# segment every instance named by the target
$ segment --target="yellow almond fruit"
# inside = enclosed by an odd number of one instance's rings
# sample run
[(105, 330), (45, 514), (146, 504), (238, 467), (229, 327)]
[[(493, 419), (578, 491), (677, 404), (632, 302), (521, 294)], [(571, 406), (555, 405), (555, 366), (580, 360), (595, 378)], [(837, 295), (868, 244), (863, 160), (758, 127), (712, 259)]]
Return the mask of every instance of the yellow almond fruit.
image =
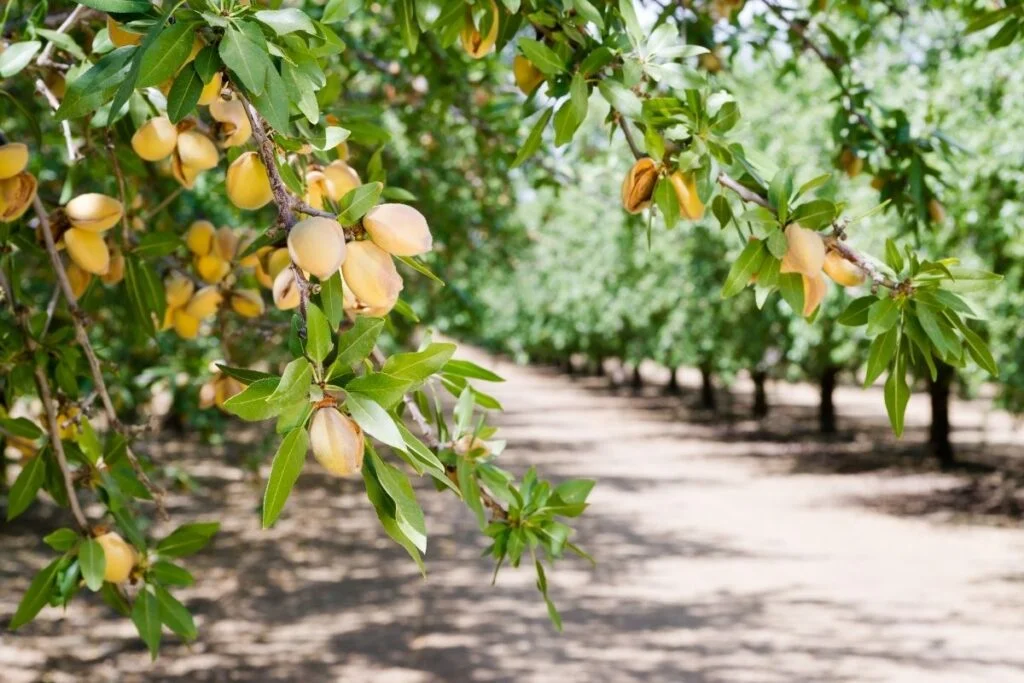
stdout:
[(238, 314), (247, 318), (254, 318), (263, 314), (264, 310), (264, 302), (260, 294), (257, 290), (247, 289), (233, 291), (230, 296), (230, 304), (233, 310)]
[(227, 226), (223, 226), (216, 231), (212, 246), (212, 253), (225, 261), (229, 262), (233, 260), (237, 252), (240, 240), (239, 233)]
[(322, 467), (332, 475), (342, 477), (358, 473), (362, 467), (364, 451), (364, 435), (358, 424), (334, 407), (324, 407), (317, 410), (312, 419), (309, 431), (309, 442), (315, 458)]
[(109, 250), (101, 234), (77, 228), (71, 228), (66, 231), (63, 237), (70, 257), (80, 268), (89, 273), (99, 275), (107, 273), (110, 262)]
[(287, 241), (289, 254), (293, 262), (304, 271), (311, 273), (321, 280), (326, 280), (338, 271), (346, 257), (346, 246), (343, 232), (339, 224), (334, 220), (321, 217), (310, 217), (296, 223), (289, 232)]
[(180, 273), (174, 272), (167, 276), (164, 281), (165, 289), (165, 298), (168, 308), (179, 308), (185, 306), (191, 298), (194, 292), (194, 283), (186, 276)]
[(840, 285), (846, 287), (852, 287), (857, 286), (863, 283), (865, 279), (865, 275), (862, 270), (836, 252), (830, 250), (826, 255), (823, 268), (824, 272), (835, 282)]
[(87, 289), (92, 279), (92, 275), (81, 268), (76, 263), (72, 262), (67, 265), (65, 270), (73, 293), (76, 299), (81, 298)]
[(225, 261), (217, 255), (211, 253), (205, 256), (197, 257), (195, 263), (196, 271), (204, 282), (211, 284), (216, 284), (223, 280), (231, 270), (231, 266), (229, 262)]
[(425, 218), (419, 211), (410, 206), (397, 203), (385, 203), (372, 208), (363, 219), (363, 226), (374, 243), (390, 254), (397, 256), (415, 256), (429, 252), (432, 247), (432, 236)]
[(110, 250), (110, 261), (108, 269), (106, 273), (100, 276), (103, 283), (107, 285), (115, 285), (122, 281), (124, 276), (125, 260), (122, 252), (119, 248), (115, 247)]
[(136, 131), (131, 140), (132, 148), (141, 159), (153, 162), (161, 160), (169, 156), (175, 149), (178, 139), (177, 127), (166, 117), (162, 116), (150, 119)]
[(808, 317), (813, 314), (823, 299), (827, 291), (827, 283), (822, 274), (819, 272), (813, 275), (802, 275), (804, 296), (804, 303), (803, 316)]
[(138, 45), (141, 41), (144, 35), (129, 31), (107, 15), (106, 24), (110, 41), (117, 47), (122, 47)]
[(314, 208), (323, 209), (325, 205), (325, 198), (330, 197), (334, 194), (332, 183), (322, 171), (310, 171), (305, 175), (306, 187), (306, 191), (304, 195), (304, 201)]
[(196, 180), (203, 171), (200, 169), (194, 168), (183, 163), (177, 151), (170, 157), (170, 171), (174, 178), (186, 189), (193, 189)]
[(11, 178), (23, 172), (27, 165), (29, 156), (28, 147), (24, 143), (14, 143), (0, 145), (0, 180)]
[(115, 584), (125, 582), (130, 576), (131, 572), (138, 560), (138, 554), (134, 548), (115, 532), (109, 532), (99, 536), (95, 540), (103, 548), (105, 559), (104, 581)]
[(215, 286), (208, 286), (202, 288), (195, 293), (190, 300), (185, 308), (185, 312), (196, 319), (201, 320), (211, 317), (216, 314), (223, 300), (223, 296)]
[(251, 151), (242, 154), (229, 166), (226, 178), (227, 193), (230, 200), (234, 205), (241, 209), (254, 210), (261, 208), (272, 200), (273, 196), (266, 168), (256, 153)]
[(515, 81), (520, 91), (525, 95), (530, 95), (545, 79), (544, 74), (531, 62), (523, 55), (518, 54), (514, 57), (513, 64), (513, 69)]
[(930, 220), (934, 223), (941, 223), (945, 221), (946, 215), (945, 208), (939, 200), (933, 197), (928, 202), (927, 208)]
[(192, 253), (198, 256), (204, 256), (211, 253), (215, 237), (217, 233), (216, 229), (210, 221), (204, 220), (196, 220), (190, 225), (185, 237), (186, 245)]
[(212, 77), (209, 83), (205, 84), (202, 90), (197, 104), (205, 106), (209, 105), (219, 99), (223, 86), (223, 78), (221, 72), (217, 71)]
[(72, 227), (93, 232), (103, 232), (114, 226), (122, 218), (124, 211), (122, 203), (116, 199), (99, 193), (86, 193), (78, 196), (70, 200), (64, 208), (65, 213), (70, 222)]
[(839, 160), (839, 165), (847, 174), (851, 178), (855, 177), (861, 173), (864, 165), (864, 160), (859, 156), (850, 148), (843, 148)]
[(215, 405), (217, 390), (217, 382), (220, 377), (216, 377), (203, 384), (200, 388), (199, 395), (198, 407), (203, 410), (207, 409)]
[(26, 212), (36, 195), (37, 183), (35, 176), (28, 172), (22, 172), (17, 175), (0, 181), (0, 222), (12, 222), (18, 219)]
[(272, 289), (273, 300), (276, 307), (281, 310), (288, 310), (296, 308), (300, 305), (300, 295), (299, 286), (295, 279), (293, 270), (290, 267), (281, 271), (274, 279)]
[(251, 125), (245, 111), (243, 103), (233, 93), (230, 100), (218, 98), (209, 105), (210, 114), (218, 122), (217, 129), (217, 138), (222, 147), (229, 147), (243, 145), (251, 138), (252, 132)]
[(179, 133), (177, 141), (177, 154), (182, 165), (201, 171), (211, 169), (217, 166), (219, 160), (219, 156), (215, 145), (208, 137), (194, 130)]
[(669, 178), (676, 195), (680, 213), (683, 218), (693, 221), (700, 220), (704, 214), (704, 205), (699, 197), (694, 176), (690, 174), (684, 174), (678, 170)]
[(226, 375), (222, 375), (214, 381), (214, 404), (223, 411), (225, 402), (232, 397), (242, 392), (246, 387), (235, 378)]
[(331, 201), (337, 202), (349, 192), (362, 184), (357, 172), (344, 161), (339, 159), (323, 168), (322, 172), (329, 182), (326, 188)]
[(468, 16), (460, 35), (461, 44), (468, 55), (475, 59), (483, 58), (493, 49), (496, 42), (499, 28), (499, 11), (495, 1), (491, 0), (490, 7), (489, 25), (486, 36), (482, 34), (478, 27), (474, 26), (472, 21)]
[(364, 240), (350, 243), (342, 268), (344, 279), (354, 295), (363, 303), (372, 308), (389, 310), (394, 306), (403, 287), (402, 279), (398, 273), (391, 256), (369, 240)]
[(275, 278), (279, 273), (290, 265), (291, 261), (291, 257), (287, 248), (277, 248), (269, 256), (267, 262), (267, 271), (271, 278)]
[(621, 197), (624, 208), (628, 213), (635, 214), (639, 213), (651, 204), (653, 194), (658, 177), (658, 166), (651, 157), (643, 157), (635, 162), (624, 179), (621, 188)]
[(189, 314), (183, 309), (174, 309), (173, 318), (173, 326), (177, 334), (184, 339), (195, 339), (198, 335), (201, 320)]
[(780, 269), (780, 273), (799, 273), (809, 276), (815, 276), (822, 270), (825, 260), (825, 249), (823, 240), (817, 232), (803, 228), (797, 224), (792, 224), (784, 230), (787, 241), (787, 250), (782, 260)]

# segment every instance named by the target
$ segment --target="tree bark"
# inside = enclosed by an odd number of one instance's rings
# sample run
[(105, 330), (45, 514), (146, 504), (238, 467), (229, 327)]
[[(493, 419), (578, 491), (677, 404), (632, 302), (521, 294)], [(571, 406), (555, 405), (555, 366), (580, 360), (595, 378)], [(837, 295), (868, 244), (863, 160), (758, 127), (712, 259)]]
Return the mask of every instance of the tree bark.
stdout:
[(680, 386), (678, 382), (678, 368), (670, 368), (670, 377), (665, 389), (666, 393), (673, 395), (678, 395), (680, 392)]
[(700, 365), (701, 379), (701, 407), (708, 410), (717, 411), (717, 400), (713, 380), (711, 364), (705, 362)]
[(837, 432), (837, 422), (834, 401), (834, 391), (839, 368), (835, 366), (829, 365), (821, 372), (820, 381), (819, 424), (820, 432), (824, 434), (832, 434)]
[(949, 413), (949, 407), (951, 386), (954, 375), (954, 369), (946, 363), (938, 362), (936, 380), (929, 378), (928, 382), (932, 417), (929, 430), (929, 443), (930, 449), (938, 461), (941, 469), (950, 469), (957, 464), (950, 439), (951, 429)]
[(640, 369), (640, 364), (639, 362), (633, 366), (631, 386), (634, 391), (638, 391), (642, 389), (643, 385), (643, 380)]
[(766, 417), (768, 415), (769, 409), (766, 393), (766, 388), (767, 372), (755, 370), (752, 374), (752, 378), (754, 383), (754, 393), (753, 414), (754, 418), (759, 419)]
[(594, 359), (594, 376), (601, 377), (605, 376), (604, 361), (604, 357), (598, 357)]

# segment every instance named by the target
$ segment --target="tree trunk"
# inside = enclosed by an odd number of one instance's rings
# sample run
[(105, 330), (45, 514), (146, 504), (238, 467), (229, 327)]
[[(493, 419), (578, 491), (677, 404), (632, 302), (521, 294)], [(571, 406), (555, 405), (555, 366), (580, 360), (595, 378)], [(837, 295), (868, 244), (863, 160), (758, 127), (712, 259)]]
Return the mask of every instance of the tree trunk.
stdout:
[(564, 361), (564, 367), (565, 373), (572, 377), (575, 373), (575, 369), (573, 365), (571, 357), (567, 357)]
[(594, 375), (598, 377), (605, 377), (604, 358), (602, 357), (597, 357), (594, 361)]
[(678, 395), (680, 392), (680, 386), (678, 382), (678, 368), (670, 368), (670, 377), (665, 389), (666, 393), (673, 395)]
[(763, 371), (753, 371), (752, 376), (754, 384), (754, 395), (753, 414), (754, 418), (759, 419), (766, 417), (769, 411), (765, 385), (767, 378), (767, 373)]
[(703, 363), (700, 365), (701, 379), (701, 407), (705, 409), (713, 411), (717, 410), (717, 402), (714, 384), (713, 385), (712, 369), (709, 363)]
[(640, 369), (640, 364), (639, 362), (633, 366), (631, 387), (634, 391), (638, 391), (642, 389), (643, 385), (643, 380)]
[(929, 441), (930, 449), (937, 459), (942, 469), (951, 469), (956, 463), (950, 438), (951, 428), (949, 413), (950, 392), (954, 371), (952, 367), (940, 361), (937, 365), (937, 375), (935, 380), (928, 379), (932, 418), (929, 431)]
[(837, 423), (833, 395), (836, 384), (836, 379), (840, 368), (829, 365), (822, 372), (820, 379), (819, 426), (822, 434), (834, 434), (837, 430)]

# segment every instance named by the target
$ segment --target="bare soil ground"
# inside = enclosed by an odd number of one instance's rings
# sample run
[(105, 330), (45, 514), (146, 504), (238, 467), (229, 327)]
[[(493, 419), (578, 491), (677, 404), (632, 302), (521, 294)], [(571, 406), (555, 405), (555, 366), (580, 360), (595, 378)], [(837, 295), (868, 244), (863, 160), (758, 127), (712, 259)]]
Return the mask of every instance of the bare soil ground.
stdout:
[[(918, 447), (928, 415), (923, 397), (914, 397), (903, 446), (888, 438), (880, 395), (843, 389), (837, 396), (842, 433), (826, 441), (814, 434), (814, 393), (809, 387), (774, 386), (772, 413), (766, 421), (714, 418), (692, 407), (696, 399), (687, 375), (682, 398), (609, 388), (605, 379), (570, 379), (551, 370), (515, 366), (465, 350), (509, 379), (495, 391), (508, 411), (497, 419), (511, 445), (504, 463), (519, 474), (532, 462), (552, 478), (593, 477), (599, 481), (576, 538), (600, 563), (567, 560), (548, 575), (567, 627), (561, 637), (551, 629), (528, 572), (503, 571), (493, 589), (475, 523), (455, 499), (420, 487), (431, 534), (427, 580), (379, 528), (358, 481), (337, 482), (308, 467), (276, 528), (259, 531), (258, 486), (236, 466), (254, 447), (248, 432), (224, 449), (172, 442), (159, 447), (157, 459), (181, 461), (201, 485), (196, 494), (171, 499), (174, 521), (222, 519), (224, 528), (212, 547), (189, 562), (199, 581), (179, 595), (197, 615), (202, 636), (190, 647), (169, 640), (159, 661), (152, 664), (130, 625), (91, 597), (79, 600), (65, 613), (49, 608), (18, 633), (0, 633), (0, 681), (339, 681), (396, 683), (539, 682), (789, 683), (793, 681), (947, 683), (1024, 681), (1024, 534), (1019, 523), (1019, 493), (1012, 475), (935, 472)], [(33, 569), (47, 560), (38, 532), (61, 525), (64, 513), (39, 503), (30, 514), (0, 529), (0, 622), (8, 621)], [(953, 412), (961, 452), (984, 463), (1013, 459), (1024, 447), (1008, 418), (973, 404), (958, 404)], [(747, 388), (740, 386), (731, 412), (746, 415)]]

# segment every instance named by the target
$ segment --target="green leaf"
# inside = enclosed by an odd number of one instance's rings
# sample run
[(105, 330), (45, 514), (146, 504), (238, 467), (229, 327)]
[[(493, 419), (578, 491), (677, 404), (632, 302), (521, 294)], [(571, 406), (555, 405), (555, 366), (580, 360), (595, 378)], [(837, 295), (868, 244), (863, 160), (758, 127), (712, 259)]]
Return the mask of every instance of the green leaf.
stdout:
[(340, 270), (327, 280), (321, 282), (320, 296), (320, 302), (332, 333), (337, 329), (344, 318), (343, 299), (343, 291)]
[(765, 243), (760, 240), (753, 240), (748, 242), (746, 246), (731, 267), (721, 294), (722, 298), (728, 298), (739, 294), (748, 284), (752, 276), (758, 272), (766, 254)]
[(271, 379), (275, 380), (275, 387), (279, 378), (275, 375), (269, 373), (248, 369), (229, 366), (217, 362), (217, 368), (223, 373), (238, 380), (244, 384), (248, 385), (264, 379)]
[[(396, 520), (397, 509), (395, 503), (384, 490), (375, 469), (375, 461), (372, 457), (367, 459), (362, 470), (367, 496), (373, 505), (380, 521), (387, 534), (407, 551), (417, 564), (421, 571), (425, 574), (425, 567), (419, 550), (415, 544), (403, 533)], [(372, 447), (367, 443), (367, 451), (372, 453)]]
[(7, 508), (7, 521), (11, 521), (25, 511), (35, 499), (45, 479), (46, 463), (43, 453), (38, 453), (27, 462), (12, 485), (8, 494)]
[(154, 259), (169, 255), (182, 246), (183, 242), (179, 236), (173, 233), (155, 232), (143, 234), (139, 239), (139, 243), (131, 250), (131, 253), (141, 258), (150, 259)]
[(334, 377), (342, 371), (349, 371), (353, 365), (362, 361), (371, 353), (384, 326), (384, 318), (364, 316), (359, 316), (355, 319), (353, 327), (338, 337), (337, 354), (328, 373), (328, 377)]
[(200, 77), (203, 83), (207, 84), (211, 82), (215, 73), (219, 70), (221, 63), (216, 47), (212, 45), (207, 45), (200, 50), (192, 64), (193, 67)]
[(263, 528), (268, 528), (276, 522), (301, 471), (305, 461), (308, 444), (308, 434), (303, 427), (287, 433), (273, 459), (270, 475), (264, 497), (263, 505), (262, 524)]
[(346, 19), (356, 11), (362, 7), (364, 0), (328, 0), (323, 13), (321, 20), (326, 23), (337, 23)]
[(9, 626), (12, 631), (31, 621), (49, 601), (53, 586), (64, 559), (61, 557), (56, 559), (37, 573), (19, 604)]
[(782, 229), (778, 228), (772, 230), (769, 234), (766, 243), (769, 253), (776, 259), (782, 259), (788, 250), (788, 242), (786, 238), (785, 233)]
[(868, 311), (867, 326), (866, 333), (870, 336), (876, 336), (886, 331), (896, 324), (900, 317), (901, 308), (895, 299), (887, 296), (872, 303)]
[(419, 27), (416, 20), (416, 10), (413, 0), (397, 0), (395, 11), (400, 33), (406, 46), (411, 53), (415, 53), (418, 47), (419, 35)]
[(285, 35), (295, 32), (303, 32), (313, 35), (317, 34), (314, 23), (306, 13), (296, 7), (277, 10), (261, 10), (254, 13), (255, 19), (268, 26), (278, 35)]
[(837, 207), (833, 202), (823, 199), (815, 199), (797, 206), (789, 218), (790, 222), (799, 223), (802, 227), (812, 230), (818, 230), (831, 224), (837, 215)]
[(277, 390), (280, 379), (276, 377), (272, 377), (254, 381), (246, 389), (225, 401), (224, 406), (225, 410), (247, 421), (261, 421), (277, 415), (280, 411), (280, 403), (267, 401)]
[(265, 87), (263, 92), (252, 95), (252, 102), (274, 130), (286, 135), (290, 132), (289, 111), (289, 100), (285, 83), (273, 64), (267, 63), (265, 78)]
[(308, 395), (313, 375), (313, 367), (306, 358), (302, 357), (293, 360), (287, 365), (277, 387), (267, 400), (271, 403), (292, 403)]
[(447, 361), (441, 371), (445, 374), (460, 377), (482, 380), (492, 382), (505, 382), (504, 378), (470, 361), (458, 359), (455, 359)]
[(731, 206), (728, 201), (723, 195), (719, 194), (714, 197), (711, 207), (713, 213), (720, 224), (720, 228), (723, 229), (727, 227), (729, 223), (733, 220), (733, 216)]
[(885, 261), (892, 269), (898, 273), (902, 271), (905, 264), (904, 259), (895, 243), (891, 238), (887, 238), (885, 249)]
[(371, 209), (377, 204), (384, 186), (379, 182), (372, 182), (360, 186), (348, 192), (341, 200), (339, 204), (339, 214), (338, 221), (343, 225), (352, 225), (359, 221)]
[(42, 42), (33, 40), (9, 44), (0, 55), (0, 78), (11, 78), (25, 68), (30, 63), (42, 46)]
[(198, 631), (191, 614), (188, 609), (164, 588), (160, 586), (154, 586), (155, 597), (158, 604), (161, 621), (175, 633), (187, 641), (194, 640), (198, 635)]
[(158, 554), (164, 557), (181, 557), (194, 554), (205, 547), (219, 530), (220, 526), (219, 522), (209, 522), (207, 523), (191, 523), (182, 525), (158, 543), (156, 550)]
[(897, 353), (894, 365), (885, 384), (884, 394), (886, 407), (896, 437), (901, 437), (904, 429), (904, 422), (906, 407), (909, 400), (910, 389), (905, 377), (906, 369), (905, 353), (901, 350)]
[(401, 400), (404, 394), (414, 386), (414, 382), (389, 375), (382, 372), (371, 372), (351, 380), (345, 386), (346, 391), (359, 393), (377, 402), (388, 410)]
[(333, 340), (332, 329), (326, 316), (319, 307), (310, 302), (307, 307), (307, 329), (306, 352), (316, 363), (321, 363), (333, 349)]
[(157, 86), (171, 78), (185, 62), (191, 53), (195, 38), (196, 24), (181, 20), (161, 30), (149, 46), (144, 45), (135, 86), (140, 88)]
[(667, 177), (662, 177), (657, 182), (654, 192), (654, 200), (666, 223), (666, 227), (670, 228), (674, 226), (678, 221), (680, 214), (678, 198), (673, 188), (671, 183)]
[(11, 418), (4, 417), (0, 419), (0, 428), (14, 436), (34, 441), (42, 437), (44, 433), (35, 423), (25, 417)]
[(553, 108), (546, 108), (532, 128), (526, 140), (517, 155), (512, 164), (513, 168), (518, 167), (536, 152), (542, 141), (544, 130), (551, 118), (554, 110)]
[(951, 327), (944, 317), (935, 313), (928, 306), (918, 305), (915, 308), (915, 316), (928, 337), (939, 352), (940, 357), (947, 358), (954, 358), (959, 355), (960, 350)]
[(94, 539), (88, 539), (81, 543), (78, 552), (78, 560), (81, 573), (88, 588), (94, 592), (99, 590), (103, 585), (106, 566), (105, 552), (99, 542)]
[(61, 552), (65, 552), (74, 548), (78, 543), (81, 537), (73, 529), (67, 528), (61, 528), (49, 534), (43, 538), (44, 543), (56, 551)]
[(972, 358), (980, 367), (988, 372), (995, 378), (999, 378), (999, 371), (994, 358), (984, 340), (961, 320), (957, 320), (956, 324), (964, 338), (968, 351)]
[(431, 280), (444, 286), (445, 282), (435, 274), (424, 264), (415, 257), (401, 256), (394, 256), (392, 257), (416, 271), (424, 275)]
[(406, 475), (398, 469), (382, 460), (373, 449), (368, 449), (368, 458), (371, 462), (378, 481), (385, 492), (393, 501), (395, 509), (395, 517), (398, 527), (420, 552), (426, 552), (427, 537), (423, 512), (416, 499), (415, 494)]
[(377, 402), (365, 395), (354, 392), (347, 392), (347, 399), (345, 403), (354, 421), (368, 434), (374, 438), (398, 450), (406, 450), (406, 443), (396, 424), (395, 419)]
[(194, 584), (194, 580), (192, 574), (180, 566), (164, 560), (157, 560), (151, 567), (148, 573), (149, 577), (166, 586), (179, 586), (186, 587)]
[(885, 333), (875, 338), (870, 346), (867, 360), (864, 387), (870, 386), (885, 371), (896, 352), (899, 340), (899, 326), (893, 326)]
[(95, 111), (108, 99), (126, 78), (134, 55), (138, 47), (123, 47), (114, 50), (100, 58), (89, 70), (68, 83), (66, 93), (55, 115), (58, 120), (73, 119)]
[(243, 22), (240, 29), (235, 23), (229, 24), (220, 43), (219, 52), (222, 61), (239, 79), (243, 86), (254, 95), (260, 95), (265, 88), (267, 69), (272, 65), (268, 56), (268, 48), (260, 30), (254, 25), (249, 28), (247, 23)]
[(838, 318), (837, 322), (842, 325), (854, 327), (866, 325), (868, 321), (869, 311), (872, 305), (878, 301), (877, 296), (868, 295), (858, 298), (852, 301)]
[(599, 90), (608, 103), (625, 117), (636, 120), (641, 119), (643, 114), (643, 106), (638, 96), (622, 83), (609, 79), (602, 79), (598, 86)]
[(413, 383), (424, 380), (442, 369), (452, 356), (457, 348), (454, 343), (432, 343), (426, 349), (416, 352), (394, 354), (387, 359), (381, 371), (396, 378)]
[(125, 284), (129, 307), (135, 321), (148, 336), (154, 337), (163, 320), (166, 305), (163, 284), (152, 268), (133, 254), (125, 254)]
[(103, 12), (128, 14), (133, 13), (147, 13), (152, 7), (150, 0), (77, 0), (78, 4), (98, 10)]
[(155, 660), (158, 654), (161, 637), (161, 620), (160, 607), (156, 598), (150, 591), (149, 587), (144, 586), (137, 596), (131, 614), (131, 618), (136, 627), (141, 639), (145, 642), (151, 654), (151, 658)]
[(826, 173), (815, 177), (801, 185), (798, 189), (795, 196), (797, 198), (805, 194), (826, 184), (831, 178), (831, 173)]
[(527, 59), (540, 71), (547, 76), (555, 76), (565, 71), (565, 65), (561, 57), (549, 47), (539, 41), (529, 38), (523, 37), (518, 40), (518, 48)]

